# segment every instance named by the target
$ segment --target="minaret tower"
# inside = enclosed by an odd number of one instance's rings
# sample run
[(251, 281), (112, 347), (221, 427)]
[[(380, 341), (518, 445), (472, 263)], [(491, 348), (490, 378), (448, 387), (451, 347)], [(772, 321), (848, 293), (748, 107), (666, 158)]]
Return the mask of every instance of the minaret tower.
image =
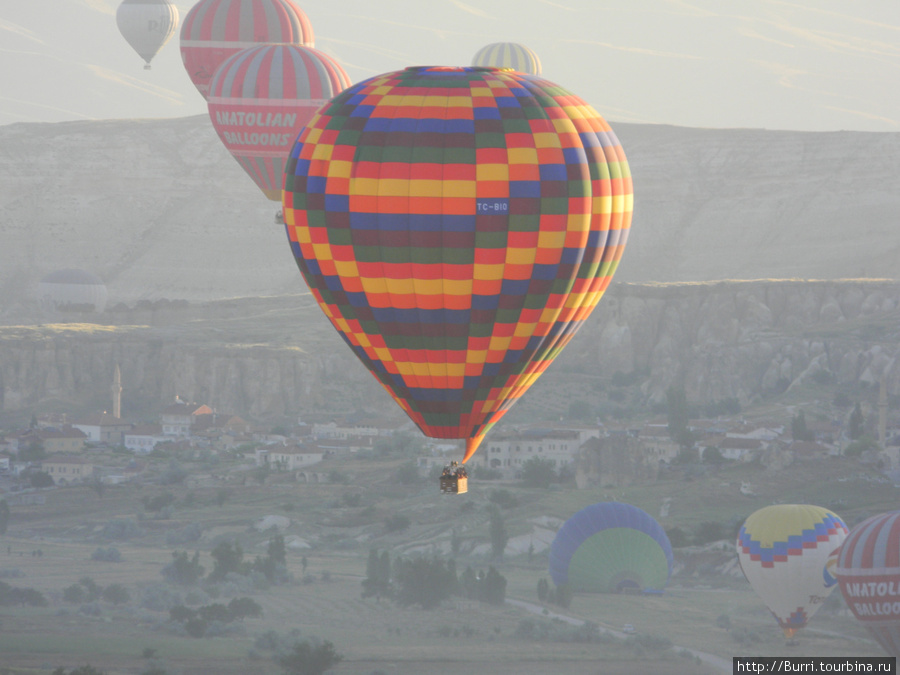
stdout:
[(121, 418), (121, 396), (122, 390), (120, 369), (118, 364), (116, 364), (114, 374), (114, 381), (111, 388), (113, 397), (113, 406), (112, 411), (115, 418)]

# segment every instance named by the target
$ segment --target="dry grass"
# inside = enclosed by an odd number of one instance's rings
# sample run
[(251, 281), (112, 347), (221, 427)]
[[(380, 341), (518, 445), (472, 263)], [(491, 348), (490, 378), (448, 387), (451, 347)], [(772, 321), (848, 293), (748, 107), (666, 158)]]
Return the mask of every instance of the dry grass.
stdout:
[[(255, 637), (269, 630), (331, 640), (345, 657), (335, 674), (443, 675), (455, 673), (590, 675), (597, 673), (696, 673), (699, 664), (670, 650), (664, 662), (637, 656), (625, 641), (599, 644), (526, 641), (515, 636), (521, 621), (532, 615), (522, 608), (455, 601), (432, 611), (399, 608), (387, 601), (363, 600), (360, 593), (369, 546), (389, 550), (394, 555), (405, 548), (448, 540), (454, 526), (467, 544), (487, 541), (488, 495), (500, 485), (476, 482), (466, 497), (443, 500), (426, 485), (400, 486), (390, 477), (403, 458), (334, 461), (322, 469), (338, 468), (348, 476), (348, 484), (297, 485), (276, 474), (262, 486), (250, 478), (242, 485), (234, 465), (217, 466), (214, 473), (234, 478), (213, 487), (120, 486), (108, 488), (101, 497), (88, 487), (48, 491), (43, 505), (13, 506), (10, 533), (0, 540), (0, 573), (18, 569), (24, 577), (3, 579), (9, 584), (42, 590), (53, 602), (48, 609), (4, 608), (0, 611), (0, 667), (37, 668), (30, 675), (89, 662), (113, 674), (138, 675), (145, 665), (141, 652), (154, 648), (168, 665), (184, 675), (279, 674), (280, 670), (268, 653), (253, 646)], [(734, 654), (840, 656), (880, 655), (880, 651), (851, 617), (821, 611), (796, 647), (788, 651), (772, 618), (745, 583), (732, 582), (720, 588), (688, 588), (677, 580), (665, 596), (576, 596), (568, 614), (616, 631), (629, 622), (641, 633), (728, 659)], [(222, 537), (239, 540), (248, 559), (264, 554), (269, 534), (257, 532), (251, 525), (267, 514), (287, 515), (293, 521), (286, 533), (312, 541), (312, 550), (288, 552), (289, 569), (297, 580), (303, 579), (302, 557), (306, 555), (311, 582), (254, 591), (251, 596), (264, 607), (263, 619), (246, 620), (243, 632), (225, 637), (190, 639), (160, 629), (168, 614), (141, 608), (138, 600), (146, 587), (162, 583), (160, 572), (174, 549), (198, 551), (208, 572), (213, 566), (209, 552)], [(821, 464), (814, 471), (804, 466), (761, 481), (762, 474), (746, 477), (747, 468), (727, 469), (723, 474), (689, 482), (673, 480), (622, 489), (612, 495), (655, 513), (662, 498), (673, 497), (672, 515), (664, 524), (690, 528), (699, 520), (724, 520), (748, 513), (779, 495), (784, 501), (819, 492), (846, 501), (852, 513), (882, 508), (893, 499), (893, 488), (858, 478), (842, 482), (847, 466)], [(512, 536), (528, 531), (531, 518), (541, 515), (567, 516), (583, 506), (608, 497), (603, 491), (538, 491), (503, 485), (517, 496), (520, 506), (503, 511)], [(86, 575), (101, 585), (124, 584), (133, 598), (124, 608), (101, 603), (101, 617), (85, 617), (62, 599), (62, 591)], [(506, 560), (499, 568), (508, 580), (507, 597), (535, 602), (537, 579), (547, 576), (545, 556), (528, 563), (524, 555)], [(177, 499), (170, 520), (156, 520), (144, 510), (142, 499), (169, 490)], [(102, 526), (116, 518), (137, 522), (141, 534), (126, 541), (104, 540)], [(715, 623), (720, 615), (728, 616), (735, 629), (754, 631), (762, 641), (744, 647)], [(167, 536), (192, 524), (203, 528), (201, 540), (184, 545), (167, 544)], [(398, 513), (409, 515), (413, 525), (402, 533), (384, 534), (383, 518)], [(767, 492), (758, 502), (736, 495), (735, 484), (752, 479)], [(122, 563), (94, 562), (90, 557), (97, 548), (112, 546), (122, 552)], [(468, 563), (485, 569), (487, 562), (463, 555), (456, 562), (461, 572)], [(345, 494), (361, 494), (358, 508), (341, 504)], [(215, 494), (223, 486), (230, 490), (225, 504), (217, 507)]]

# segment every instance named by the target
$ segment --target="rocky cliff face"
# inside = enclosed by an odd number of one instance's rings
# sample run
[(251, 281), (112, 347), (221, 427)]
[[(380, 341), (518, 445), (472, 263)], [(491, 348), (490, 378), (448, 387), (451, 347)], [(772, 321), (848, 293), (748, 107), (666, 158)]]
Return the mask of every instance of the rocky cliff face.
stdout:
[[(163, 298), (196, 302), (304, 291), (281, 226), (272, 221), (279, 204), (266, 200), (220, 143), (206, 116), (165, 120), (118, 120), (0, 126), (0, 318), (33, 302), (39, 278), (60, 268), (81, 268), (97, 274), (109, 287), (109, 306)], [(724, 279), (784, 279), (893, 278), (900, 252), (896, 213), (900, 213), (900, 133), (817, 133), (695, 129), (656, 125), (617, 124), (615, 129), (627, 153), (635, 185), (634, 223), (616, 281), (633, 283), (705, 281)]]
[[(842, 384), (875, 383), (886, 377), (889, 392), (900, 391), (900, 370), (896, 362), (900, 325), (900, 285), (893, 282), (859, 281), (831, 282), (731, 282), (654, 286), (618, 285), (604, 298), (586, 330), (593, 340), (598, 370), (608, 373), (638, 371), (650, 374), (641, 390), (650, 401), (663, 401), (667, 387), (682, 382), (690, 400), (706, 402), (734, 398), (746, 403), (763, 395), (803, 384), (821, 370)], [(585, 341), (581, 341), (571, 358), (586, 354)]]
[[(888, 393), (900, 392), (900, 283), (872, 281), (818, 282), (733, 282), (657, 285), (614, 284), (590, 319), (550, 369), (513, 410), (511, 417), (558, 418), (578, 391), (596, 397), (598, 388), (585, 385), (619, 374), (636, 373), (644, 403), (664, 401), (666, 388), (683, 382), (690, 401), (713, 402), (736, 397), (744, 405), (769, 394), (808, 383), (821, 370), (825, 381), (847, 384), (887, 382)], [(114, 365), (120, 364), (124, 385), (123, 408), (127, 416), (149, 416), (175, 396), (208, 403), (217, 409), (262, 419), (295, 416), (314, 411), (366, 410), (403, 417), (385, 392), (352, 355), (306, 295), (170, 308), (166, 313), (136, 312), (121, 315), (118, 325), (63, 324), (0, 328), (0, 395), (4, 414), (24, 413), (56, 407), (82, 410), (109, 408)]]

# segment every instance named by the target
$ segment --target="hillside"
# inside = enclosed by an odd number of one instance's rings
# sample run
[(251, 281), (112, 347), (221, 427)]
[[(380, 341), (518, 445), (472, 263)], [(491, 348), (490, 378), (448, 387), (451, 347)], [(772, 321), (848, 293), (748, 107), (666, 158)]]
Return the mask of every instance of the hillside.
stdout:
[[(877, 384), (884, 377), (890, 394), (900, 391), (900, 282), (872, 280), (849, 280), (829, 282), (773, 281), (676, 284), (616, 284), (560, 356), (503, 422), (559, 420), (576, 400), (587, 404), (592, 414), (617, 416), (622, 410), (645, 410), (664, 401), (667, 388), (683, 384), (689, 399), (701, 405), (735, 398), (745, 407), (798, 391), (808, 404), (818, 400), (827, 416), (836, 391), (877, 393)], [(0, 327), (0, 413), (30, 417), (32, 410), (57, 409), (78, 413), (107, 408), (115, 364), (122, 368), (124, 416), (131, 418), (151, 418), (177, 394), (227, 412), (271, 420), (309, 414), (359, 410), (406, 419), (395, 404), (350, 352), (308, 294), (190, 303), (159, 302), (131, 310), (109, 310), (101, 315), (48, 315), (38, 324)]]
[[(205, 115), (170, 120), (116, 120), (46, 124), (14, 124), (0, 127), (0, 260), (0, 317), (16, 315), (33, 306), (38, 279), (59, 268), (82, 268), (97, 274), (109, 287), (109, 305), (164, 298), (194, 302), (306, 291), (290, 255), (282, 227), (272, 222), (278, 204), (266, 200), (221, 145)], [(697, 129), (652, 125), (619, 124), (615, 127), (629, 158), (635, 185), (635, 215), (629, 244), (615, 281), (636, 283), (781, 278), (819, 279), (894, 278), (900, 247), (895, 218), (900, 209), (900, 133), (833, 132), (819, 133)]]

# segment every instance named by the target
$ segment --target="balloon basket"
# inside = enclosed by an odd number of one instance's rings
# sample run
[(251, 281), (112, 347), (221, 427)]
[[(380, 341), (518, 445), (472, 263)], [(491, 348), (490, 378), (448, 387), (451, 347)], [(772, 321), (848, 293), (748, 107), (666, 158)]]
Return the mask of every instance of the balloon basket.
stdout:
[(441, 493), (450, 494), (463, 494), (468, 491), (467, 484), (467, 476), (461, 476), (450, 475), (440, 477), (440, 489)]

